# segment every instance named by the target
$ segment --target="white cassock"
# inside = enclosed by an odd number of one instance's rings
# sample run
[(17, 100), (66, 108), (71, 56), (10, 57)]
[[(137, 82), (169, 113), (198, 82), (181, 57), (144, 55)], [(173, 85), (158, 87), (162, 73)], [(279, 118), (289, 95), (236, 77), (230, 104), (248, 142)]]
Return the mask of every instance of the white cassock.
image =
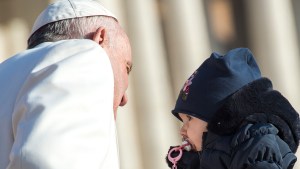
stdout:
[(8, 59), (0, 64), (0, 169), (119, 169), (118, 149), (113, 109), (113, 97), (114, 87), (113, 74), (109, 58), (100, 45), (90, 40), (63, 40), (65, 41), (43, 43), (32, 49), (27, 50)]

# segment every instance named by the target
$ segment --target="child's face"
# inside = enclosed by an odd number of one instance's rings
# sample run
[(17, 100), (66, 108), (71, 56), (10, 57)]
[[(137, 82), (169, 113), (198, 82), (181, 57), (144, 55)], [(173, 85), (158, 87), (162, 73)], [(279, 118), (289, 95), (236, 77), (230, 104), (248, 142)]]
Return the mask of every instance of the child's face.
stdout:
[(183, 125), (180, 130), (180, 133), (184, 140), (187, 140), (192, 146), (193, 150), (201, 151), (202, 149), (202, 139), (203, 133), (207, 131), (207, 122), (189, 115), (183, 113), (179, 113), (179, 115), (183, 122)]

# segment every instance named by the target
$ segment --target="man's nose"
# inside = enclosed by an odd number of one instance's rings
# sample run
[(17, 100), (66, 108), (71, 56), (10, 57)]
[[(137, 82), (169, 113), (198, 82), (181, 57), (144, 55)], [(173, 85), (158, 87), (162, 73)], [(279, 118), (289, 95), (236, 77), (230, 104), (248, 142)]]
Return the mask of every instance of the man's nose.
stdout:
[(123, 106), (127, 104), (128, 98), (127, 99), (127, 94), (125, 93), (122, 98), (121, 102), (120, 102), (119, 106)]

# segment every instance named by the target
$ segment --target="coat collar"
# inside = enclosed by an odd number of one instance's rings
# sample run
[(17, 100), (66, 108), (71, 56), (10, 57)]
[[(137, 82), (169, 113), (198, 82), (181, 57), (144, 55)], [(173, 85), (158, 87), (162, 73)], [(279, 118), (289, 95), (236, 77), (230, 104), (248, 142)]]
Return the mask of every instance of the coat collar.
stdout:
[(294, 153), (299, 145), (300, 131), (299, 115), (285, 97), (281, 95), (281, 93), (275, 90), (273, 90), (272, 83), (269, 79), (265, 78), (261, 78), (250, 83), (227, 98), (227, 99), (223, 106), (217, 111), (212, 119), (208, 124), (208, 130), (212, 132), (220, 135), (224, 135), (231, 134), (235, 132), (245, 123), (256, 123), (260, 122), (267, 123), (271, 123), (280, 130), (279, 135), (284, 141), (288, 143)]

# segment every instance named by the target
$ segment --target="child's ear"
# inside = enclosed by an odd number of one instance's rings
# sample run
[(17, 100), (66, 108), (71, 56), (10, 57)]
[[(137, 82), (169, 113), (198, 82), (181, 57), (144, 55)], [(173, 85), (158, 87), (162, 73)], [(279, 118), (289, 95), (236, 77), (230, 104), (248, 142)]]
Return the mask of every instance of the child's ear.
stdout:
[(107, 33), (105, 28), (103, 27), (99, 27), (94, 33), (92, 39), (94, 41), (103, 47), (104, 47), (105, 43), (105, 42), (107, 39)]

